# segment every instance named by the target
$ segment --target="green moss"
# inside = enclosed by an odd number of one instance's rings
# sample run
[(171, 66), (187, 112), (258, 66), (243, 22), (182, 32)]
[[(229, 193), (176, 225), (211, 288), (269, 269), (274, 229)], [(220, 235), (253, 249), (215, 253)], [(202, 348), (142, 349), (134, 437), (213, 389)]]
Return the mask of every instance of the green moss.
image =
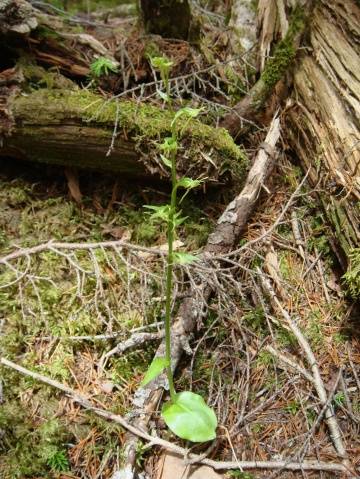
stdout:
[[(59, 123), (63, 120), (98, 126), (93, 135), (103, 135), (111, 138), (114, 124), (118, 114), (118, 130), (126, 132), (126, 138), (130, 139), (135, 142), (135, 149), (144, 154), (156, 156), (157, 148), (154, 143), (163, 137), (170, 134), (172, 117), (170, 112), (148, 104), (125, 101), (106, 100), (98, 95), (85, 90), (53, 90), (43, 89), (15, 99), (12, 108), (15, 117), (24, 125), (23, 132), (30, 134), (36, 134), (26, 125), (33, 125), (35, 111), (37, 116), (37, 124), (45, 126)], [(197, 168), (200, 175), (202, 170), (208, 170), (207, 157), (213, 172), (213, 176), (209, 175), (210, 179), (225, 175), (239, 179), (243, 177), (247, 167), (247, 160), (245, 155), (233, 140), (225, 129), (212, 127), (195, 120), (188, 124), (185, 119), (178, 122), (179, 133), (182, 139), (182, 154), (180, 163), (184, 162), (184, 170), (191, 168)], [(181, 173), (181, 163), (178, 169)]]
[[(0, 428), (3, 433), (4, 440), (0, 457), (1, 477), (5, 479), (11, 479), (29, 477), (49, 477), (49, 470), (68, 470), (68, 461), (66, 447), (66, 443), (71, 436), (59, 419), (49, 416), (39, 422), (38, 415), (30, 417), (26, 407), (17, 400), (6, 400), (0, 409)], [(42, 399), (50, 403), (50, 398), (43, 395)], [(8, 380), (8, 374), (4, 375)]]
[(246, 324), (249, 327), (253, 330), (259, 335), (263, 336), (267, 331), (267, 325), (265, 315), (263, 308), (260, 306), (254, 308), (247, 312), (243, 316), (243, 320)]
[(267, 62), (264, 70), (262, 74), (261, 79), (265, 87), (257, 99), (259, 102), (263, 101), (263, 97), (267, 95), (272, 90), (274, 86), (283, 76), (296, 55), (296, 49), (294, 44), (295, 36), (305, 28), (305, 15), (301, 7), (297, 7), (292, 15), (288, 31), (284, 39), (277, 44), (272, 57)]
[(273, 87), (282, 77), (286, 71), (291, 61), (294, 59), (296, 51), (292, 44), (283, 40), (276, 48), (274, 53), (274, 57), (270, 59), (267, 63), (264, 71), (262, 75), (262, 78), (266, 85), (269, 89)]
[[(76, 262), (83, 270), (91, 272), (82, 278), (81, 295), (77, 294), (76, 273), (65, 258), (52, 251), (45, 251), (32, 258), (31, 272), (34, 276), (34, 288), (30, 281), (22, 281), (22, 298), (19, 294), (19, 284), (7, 285), (16, 278), (16, 273), (9, 268), (0, 267), (0, 316), (6, 319), (0, 339), (0, 347), (3, 355), (30, 369), (63, 382), (77, 390), (93, 378), (91, 364), (96, 364), (102, 354), (115, 346), (118, 340), (70, 340), (67, 336), (96, 335), (106, 333), (109, 314), (105, 309), (103, 298), (105, 297), (112, 312), (111, 329), (122, 334), (121, 339), (128, 337), (129, 331), (144, 324), (144, 315), (129, 305), (126, 287), (121, 282), (127, 275), (125, 264), (106, 250), (112, 264), (118, 268), (119, 275), (109, 268), (104, 251), (96, 250), (95, 254), (103, 280), (104, 297), (99, 295), (98, 302), (99, 315), (94, 302), (96, 286), (92, 260), (87, 251), (76, 251)], [(58, 477), (55, 472), (70, 467), (74, 476), (79, 476), (80, 465), (73, 462), (74, 452), (69, 444), (81, 448), (82, 466), (85, 462), (98, 465), (104, 457), (116, 457), (119, 446), (120, 427), (96, 418), (93, 414), (81, 412), (77, 417), (62, 401), (63, 395), (56, 390), (1, 367), (1, 375), (6, 401), (0, 408), (0, 429), (5, 431), (6, 440), (0, 443), (0, 476), (5, 479), (32, 477)], [(84, 193), (82, 209), (62, 195), (50, 196), (47, 180), (36, 175), (33, 184), (23, 179), (9, 180), (1, 175), (0, 198), (0, 228), (13, 245), (32, 246), (53, 238), (63, 241), (93, 241), (114, 239), (111, 232), (119, 228), (129, 233), (132, 242), (140, 242), (155, 246), (166, 242), (165, 232), (162, 228), (152, 227), (143, 208), (145, 193), (147, 202), (159, 201), (159, 191), (146, 191), (138, 195), (135, 190), (127, 191), (127, 205), (116, 202), (111, 209), (106, 210), (112, 194), (113, 180), (96, 176), (96, 184), (91, 183), (91, 194), (97, 196), (104, 209), (94, 210), (93, 196), (87, 196), (87, 174), (79, 180)], [(115, 383), (115, 388), (111, 395), (102, 392), (95, 383), (96, 399), (107, 408), (121, 414), (128, 413), (130, 395), (139, 383), (152, 358), (158, 342), (152, 342), (141, 348), (129, 351), (108, 361), (103, 379)], [(182, 205), (190, 219), (179, 230), (179, 238), (196, 249), (205, 240), (209, 226), (198, 200), (189, 195)], [(161, 320), (163, 304), (158, 299), (162, 294), (159, 278), (147, 278), (147, 291), (153, 292), (154, 301), (146, 304), (147, 319), (151, 322)], [(138, 272), (132, 271), (129, 279), (132, 295), (145, 294)], [(151, 270), (157, 274), (161, 271), (162, 265), (154, 262)], [(26, 268), (26, 260), (16, 264), (21, 269)], [(48, 342), (43, 336), (61, 336)], [(219, 330), (219, 342), (224, 334)]]
[(349, 294), (354, 298), (360, 298), (360, 248), (354, 248), (349, 251), (348, 260), (349, 258), (349, 263), (347, 271), (344, 275), (343, 278), (344, 283)]
[(32, 89), (37, 89), (41, 88), (52, 89), (76, 89), (77, 87), (76, 83), (62, 75), (56, 70), (46, 69), (29, 61), (25, 58), (18, 60), (17, 66), (21, 69), (21, 71), (31, 90)]
[(243, 97), (247, 90), (246, 86), (242, 80), (241, 76), (233, 69), (231, 65), (227, 65), (224, 69), (224, 73), (229, 83), (226, 86), (228, 95), (231, 97), (233, 103), (236, 104)]

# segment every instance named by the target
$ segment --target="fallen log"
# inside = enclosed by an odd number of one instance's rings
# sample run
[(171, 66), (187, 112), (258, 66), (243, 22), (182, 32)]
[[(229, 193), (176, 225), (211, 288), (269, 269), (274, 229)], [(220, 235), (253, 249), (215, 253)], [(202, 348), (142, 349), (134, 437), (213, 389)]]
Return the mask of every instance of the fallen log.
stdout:
[[(294, 92), (285, 117), (287, 139), (300, 160), (304, 170), (309, 170), (308, 178), (311, 185), (316, 188), (326, 216), (333, 228), (333, 246), (344, 269), (348, 266), (349, 258), (353, 257), (360, 244), (360, 56), (359, 48), (360, 36), (360, 4), (354, 0), (343, 2), (336, 0), (329, 2), (321, 0), (314, 11), (310, 28), (309, 45), (294, 74)], [(354, 275), (353, 296), (360, 296), (360, 277)]]
[[(126, 101), (109, 100), (86, 90), (41, 89), (30, 94), (20, 94), (11, 99), (7, 107), (9, 115), (13, 122), (10, 135), (4, 137), (0, 154), (0, 158), (16, 158), (43, 163), (116, 172), (136, 176), (144, 176), (150, 173), (162, 177), (168, 177), (168, 170), (159, 159), (157, 141), (170, 134), (172, 117), (170, 112), (148, 104)], [(205, 178), (207, 182), (219, 182), (231, 177), (241, 180), (246, 170), (247, 162), (244, 154), (224, 129), (213, 128), (198, 121), (193, 121), (187, 125), (185, 120), (178, 123), (182, 146), (177, 165), (179, 174)]]

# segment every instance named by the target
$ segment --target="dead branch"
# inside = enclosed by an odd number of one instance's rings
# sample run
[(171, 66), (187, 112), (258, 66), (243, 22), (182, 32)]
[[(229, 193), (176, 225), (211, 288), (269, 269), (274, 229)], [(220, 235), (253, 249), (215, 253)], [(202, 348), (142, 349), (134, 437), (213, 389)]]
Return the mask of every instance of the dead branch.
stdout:
[[(261, 281), (265, 292), (269, 295), (270, 301), (274, 309), (280, 312), (286, 324), (294, 335), (305, 354), (305, 356), (312, 372), (314, 386), (322, 405), (326, 404), (328, 399), (325, 387), (322, 379), (317, 361), (308, 341), (294, 320), (290, 316), (286, 309), (282, 305), (278, 298), (269, 281), (264, 275), (260, 275)], [(332, 406), (329, 404), (325, 412), (326, 423), (327, 423), (332, 441), (337, 452), (344, 460), (344, 463), (348, 469), (347, 453), (344, 445), (342, 439), (341, 431), (336, 419)]]
[(348, 473), (348, 469), (342, 464), (316, 461), (305, 461), (300, 463), (289, 461), (216, 461), (192, 454), (187, 450), (160, 438), (156, 436), (153, 436), (144, 431), (133, 426), (121, 416), (93, 405), (88, 399), (69, 387), (57, 381), (40, 374), (27, 369), (5, 358), (1, 357), (0, 364), (43, 383), (62, 391), (73, 401), (88, 410), (107, 420), (115, 422), (133, 434), (148, 442), (148, 446), (159, 446), (165, 449), (176, 453), (185, 458), (190, 460), (192, 464), (197, 463), (209, 466), (216, 470), (249, 469), (267, 469), (301, 471), (308, 471), (313, 470)]
[(205, 251), (206, 254), (216, 255), (229, 252), (235, 241), (241, 234), (253, 210), (265, 181), (273, 163), (276, 155), (275, 146), (280, 136), (280, 122), (276, 113), (268, 132), (265, 141), (261, 144), (255, 161), (249, 173), (244, 187), (241, 192), (227, 207), (224, 212), (218, 220), (215, 231), (209, 236)]
[(160, 339), (164, 338), (164, 331), (160, 331), (155, 333), (149, 333), (145, 332), (141, 333), (135, 333), (129, 338), (126, 341), (118, 343), (115, 347), (103, 355), (100, 359), (98, 367), (101, 372), (105, 367), (106, 363), (110, 357), (116, 354), (121, 354), (131, 348), (137, 347), (149, 341)]
[(32, 247), (26, 248), (19, 247), (18, 250), (8, 254), (0, 258), (0, 263), (5, 265), (14, 260), (25, 257), (27, 258), (31, 256), (51, 249), (72, 251), (77, 250), (89, 250), (105, 248), (117, 248), (121, 251), (121, 248), (137, 251), (154, 255), (164, 256), (167, 251), (150, 247), (145, 247), (130, 243), (122, 240), (106, 241), (92, 243), (90, 242), (76, 242), (72, 243), (64, 242), (59, 242), (50, 240), (50, 241)]
[(310, 382), (314, 384), (314, 379), (312, 375), (310, 374), (294, 360), (290, 358), (282, 353), (278, 351), (273, 347), (271, 345), (267, 345), (266, 347), (265, 345), (265, 350), (269, 352), (282, 363), (287, 366), (299, 373), (304, 377)]

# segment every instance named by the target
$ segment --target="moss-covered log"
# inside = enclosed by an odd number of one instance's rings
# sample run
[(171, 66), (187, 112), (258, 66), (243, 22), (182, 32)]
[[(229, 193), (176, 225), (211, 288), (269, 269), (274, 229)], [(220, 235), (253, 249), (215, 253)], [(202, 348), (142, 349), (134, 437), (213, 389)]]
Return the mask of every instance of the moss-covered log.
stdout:
[(345, 267), (352, 250), (360, 245), (360, 61), (359, 49), (360, 39), (360, 9), (359, 2), (355, 0), (342, 1), (336, 0), (331, 2), (320, 0), (315, 9), (310, 30), (309, 48), (297, 68), (294, 77), (293, 106), (287, 110), (286, 125), (284, 129), (305, 170), (309, 170), (309, 181), (319, 191), (319, 195), (328, 219), (333, 226), (340, 259)]
[[(104, 170), (139, 176), (151, 174), (168, 177), (167, 167), (159, 161), (157, 142), (170, 133), (171, 113), (153, 106), (129, 101), (107, 100), (100, 96), (85, 90), (41, 89), (30, 94), (20, 95), (12, 99), (8, 107), (14, 122), (10, 136), (5, 136), (0, 153), (0, 157), (14, 157), (32, 161), (76, 167)], [(179, 121), (179, 132), (181, 132), (181, 153), (178, 159), (178, 173), (194, 177), (206, 177), (208, 182), (225, 180), (231, 177), (241, 178), (246, 168), (246, 158), (225, 130), (208, 126), (197, 120), (188, 123)]]

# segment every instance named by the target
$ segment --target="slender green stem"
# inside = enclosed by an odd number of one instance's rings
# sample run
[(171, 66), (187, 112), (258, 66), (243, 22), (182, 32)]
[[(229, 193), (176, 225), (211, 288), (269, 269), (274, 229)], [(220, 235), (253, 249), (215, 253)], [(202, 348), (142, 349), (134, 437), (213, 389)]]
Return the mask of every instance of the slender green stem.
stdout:
[(166, 76), (164, 79), (166, 91), (167, 96), (168, 100), (168, 106), (171, 113), (173, 113), (173, 109), (172, 100), (170, 96), (170, 85), (169, 78), (169, 74), (168, 72)]
[[(176, 211), (177, 188), (176, 185), (176, 157), (177, 151), (175, 150), (171, 152), (171, 168), (172, 182), (171, 201), (167, 227), (167, 233), (168, 249), (166, 271), (166, 295), (165, 318), (165, 342), (166, 348), (165, 355), (168, 365), (166, 370), (169, 386), (171, 401), (174, 402), (176, 394), (171, 366), (171, 302), (172, 296), (173, 254), (174, 231), (175, 229), (174, 218)], [(162, 77), (166, 88), (168, 106), (170, 111), (173, 112), (172, 103), (170, 96), (170, 87), (168, 73)], [(172, 138), (176, 141), (176, 131), (174, 127), (172, 130)]]
[(173, 376), (171, 368), (171, 335), (170, 331), (171, 317), (172, 282), (173, 264), (173, 248), (175, 224), (174, 223), (174, 218), (176, 211), (176, 200), (177, 196), (176, 179), (176, 151), (173, 151), (171, 157), (172, 169), (171, 167), (172, 177), (172, 183), (171, 202), (167, 230), (168, 250), (166, 272), (166, 298), (165, 321), (165, 332), (166, 354), (166, 359), (168, 363), (167, 370), (167, 374), (169, 385), (171, 401), (174, 401), (176, 394), (173, 381)]

